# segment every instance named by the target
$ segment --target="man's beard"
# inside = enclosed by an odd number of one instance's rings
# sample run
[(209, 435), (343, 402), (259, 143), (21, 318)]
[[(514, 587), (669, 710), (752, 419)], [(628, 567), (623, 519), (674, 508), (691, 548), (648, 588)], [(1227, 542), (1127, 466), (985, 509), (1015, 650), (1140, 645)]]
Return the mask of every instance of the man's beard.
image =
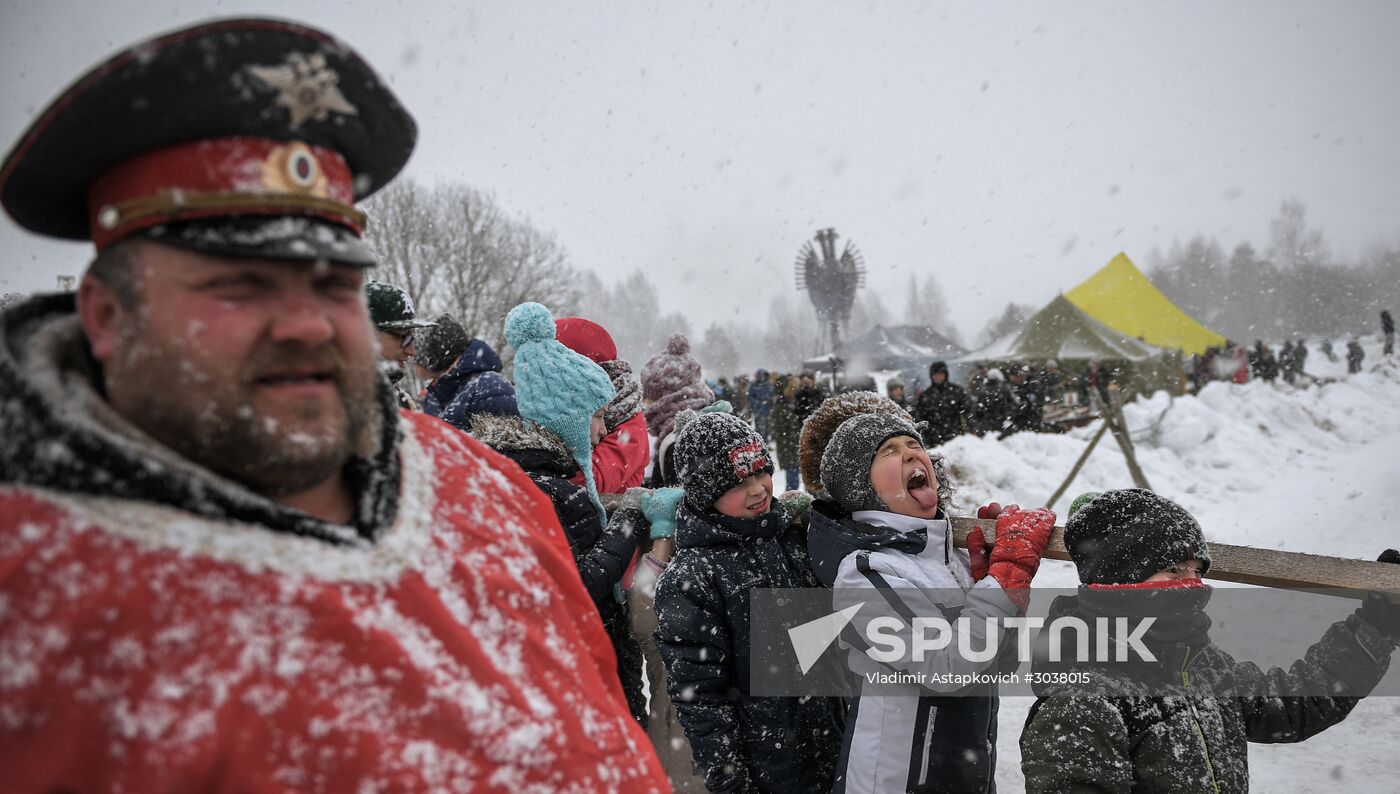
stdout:
[[(325, 482), (340, 472), (378, 417), (375, 360), (349, 364), (332, 344), (313, 348), (297, 343), (268, 344), (257, 351), (238, 373), (211, 372), (180, 343), (137, 336), (124, 340), (118, 368), (129, 385), (121, 391), (131, 396), (115, 407), (132, 423), (185, 458), (270, 499), (300, 493)], [(260, 413), (254, 402), (260, 374), (297, 367), (312, 367), (329, 371), (339, 399), (329, 404), (321, 400), (286, 400), (276, 415)], [(275, 397), (261, 395), (264, 404)]]

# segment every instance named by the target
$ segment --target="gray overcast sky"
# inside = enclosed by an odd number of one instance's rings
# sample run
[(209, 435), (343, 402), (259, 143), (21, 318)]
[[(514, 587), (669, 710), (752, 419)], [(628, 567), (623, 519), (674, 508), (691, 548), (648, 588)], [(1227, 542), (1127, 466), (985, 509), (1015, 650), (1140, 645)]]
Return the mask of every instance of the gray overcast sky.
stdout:
[[(531, 3), (148, 1), (134, 3), (7, 0), (0, 21), (0, 144), (7, 150), (40, 108), (82, 71), (127, 44), (201, 18), (254, 13), (297, 18), (347, 40), (384, 74), (420, 123), (420, 144), (406, 172), (425, 181), (463, 181), (493, 192), (506, 208), (557, 234), (577, 262), (610, 280), (644, 268), (663, 291), (663, 308), (685, 310), (697, 324), (735, 315), (760, 323), (771, 293), (792, 287), (792, 263), (799, 248), (819, 227), (832, 226), (862, 248), (874, 287), (897, 313), (911, 271), (935, 272), (952, 306), (952, 321), (969, 336), (1010, 299), (1040, 305), (1125, 250), (1143, 266), (1150, 250), (1204, 231), (1228, 246), (1246, 238), (1262, 248), (1282, 198), (1298, 196), (1342, 257), (1355, 257), (1374, 242), (1400, 240), (1400, 2), (930, 3)], [(89, 253), (84, 246), (44, 242), (0, 220), (0, 291), (52, 288), (54, 274), (79, 272)]]

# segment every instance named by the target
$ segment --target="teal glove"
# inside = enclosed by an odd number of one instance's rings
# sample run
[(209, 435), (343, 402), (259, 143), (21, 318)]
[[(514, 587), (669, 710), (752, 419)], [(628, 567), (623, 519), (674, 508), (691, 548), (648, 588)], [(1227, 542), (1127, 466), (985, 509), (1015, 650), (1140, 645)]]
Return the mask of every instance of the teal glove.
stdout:
[(709, 413), (726, 413), (733, 414), (733, 409), (732, 404), (725, 400), (721, 399), (699, 410), (698, 413), (702, 414)]
[(666, 487), (649, 492), (642, 497), (641, 505), (643, 514), (651, 526), (650, 537), (654, 539), (674, 537), (676, 527), (676, 516), (679, 505), (684, 496), (684, 489), (677, 487)]

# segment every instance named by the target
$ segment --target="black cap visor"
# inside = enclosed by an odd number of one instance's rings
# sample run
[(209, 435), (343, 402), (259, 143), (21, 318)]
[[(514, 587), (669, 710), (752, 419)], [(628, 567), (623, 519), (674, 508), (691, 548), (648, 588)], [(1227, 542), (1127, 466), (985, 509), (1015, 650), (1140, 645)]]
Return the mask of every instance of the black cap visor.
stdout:
[(321, 262), (367, 268), (377, 264), (377, 258), (367, 245), (349, 229), (317, 218), (290, 216), (237, 216), (166, 223), (146, 229), (133, 236), (167, 245), (214, 255), (302, 262)]

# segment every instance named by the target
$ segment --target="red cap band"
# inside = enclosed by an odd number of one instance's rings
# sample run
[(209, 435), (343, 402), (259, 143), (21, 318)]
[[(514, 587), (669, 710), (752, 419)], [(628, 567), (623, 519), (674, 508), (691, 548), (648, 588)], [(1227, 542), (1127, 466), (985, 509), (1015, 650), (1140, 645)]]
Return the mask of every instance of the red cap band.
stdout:
[(93, 182), (89, 191), (89, 211), (92, 240), (99, 251), (139, 230), (172, 221), (240, 215), (313, 215), (340, 225), (359, 235), (365, 222), (364, 215), (353, 207), (354, 195), (352, 175), (343, 157), (335, 151), (298, 142), (242, 137), (233, 137), (193, 142), (140, 155), (113, 167)]

